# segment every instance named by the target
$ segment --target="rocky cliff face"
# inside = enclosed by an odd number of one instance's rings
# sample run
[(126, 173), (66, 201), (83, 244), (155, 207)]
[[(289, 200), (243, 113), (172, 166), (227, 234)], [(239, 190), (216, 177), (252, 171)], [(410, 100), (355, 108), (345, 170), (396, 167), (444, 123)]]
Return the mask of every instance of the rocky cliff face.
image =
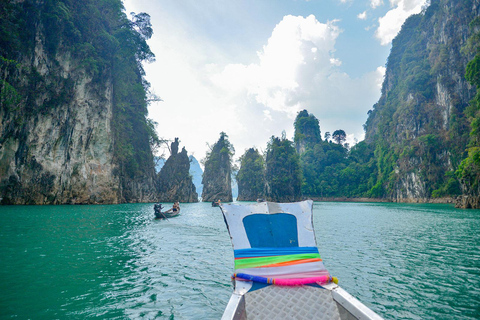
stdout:
[[(59, 54), (52, 61), (45, 51), (42, 41), (42, 35), (38, 32), (31, 66), (24, 60), (25, 68), (35, 70), (44, 81), (44, 87), (54, 85), (50, 78), (51, 74), (60, 75), (65, 81), (70, 83), (69, 87), (53, 87), (53, 94), (64, 91), (69, 98), (61, 107), (49, 109), (27, 115), (22, 112), (6, 112), (5, 108), (0, 111), (0, 135), (2, 139), (0, 153), (0, 176), (3, 192), (3, 202), (10, 203), (42, 204), (53, 203), (120, 203), (119, 179), (113, 173), (115, 166), (113, 159), (113, 144), (111, 124), (112, 114), (112, 91), (109, 85), (100, 92), (97, 87), (91, 84), (91, 80), (83, 72), (75, 70), (75, 63), (68, 54)], [(40, 106), (54, 99), (49, 93), (43, 91), (40, 96), (32, 97), (32, 101), (25, 101)], [(22, 109), (34, 106), (23, 105)], [(24, 86), (33, 85), (25, 82)]]
[[(111, 72), (105, 69), (104, 76), (100, 82), (86, 70), (84, 61), (74, 56), (70, 47), (60, 40), (54, 50), (47, 48), (50, 42), (41, 17), (43, 5), (38, 3), (36, 10), (40, 16), (28, 31), (35, 36), (31, 45), (24, 43), (21, 52), (2, 50), (0, 74), (3, 80), (0, 86), (2, 90), (0, 112), (0, 197), (3, 204), (87, 204), (154, 201), (156, 196), (153, 166), (151, 172), (145, 172), (141, 180), (122, 177), (119, 173), (119, 162), (115, 155), (115, 142), (112, 121), (114, 114), (114, 87)], [(32, 10), (28, 2), (18, 4), (20, 14)], [(22, 39), (24, 30), (19, 30), (18, 38)], [(8, 90), (14, 92), (10, 96), (4, 93)], [(8, 55), (16, 60), (5, 59)], [(9, 30), (13, 36), (15, 30)]]
[(301, 110), (297, 115), (294, 123), (295, 131), (294, 139), (296, 151), (300, 154), (305, 153), (306, 150), (319, 143), (322, 141), (321, 137), (321, 133), (318, 119), (313, 115), (309, 114), (307, 110)]
[(434, 196), (454, 196), (459, 189), (452, 194), (447, 193), (452, 190), (449, 180), (463, 158), (468, 137), (467, 123), (463, 112), (475, 93), (474, 88), (464, 79), (465, 67), (472, 56), (463, 53), (461, 49), (471, 32), (468, 25), (480, 12), (479, 0), (433, 0), (425, 12), (411, 17), (406, 21), (401, 31), (393, 41), (382, 90), (382, 96), (371, 112), (366, 124), (366, 142), (377, 144), (376, 153), (380, 171), (379, 176), (387, 197), (399, 201), (416, 201)]
[(202, 197), (202, 201), (208, 202), (220, 200), (223, 202), (233, 202), (231, 182), (231, 158), (234, 151), (233, 147), (228, 140), (228, 136), (222, 132), (218, 141), (213, 146), (205, 161), (205, 168), (202, 180), (203, 187)]
[(167, 159), (159, 174), (158, 183), (159, 201), (164, 202), (198, 202), (198, 195), (195, 186), (189, 173), (190, 167), (190, 160), (184, 147), (179, 154), (178, 152), (178, 139), (172, 144), (170, 157)]
[(236, 176), (236, 178), (238, 185), (238, 194), (237, 201), (256, 201), (257, 199), (265, 197), (265, 166), (263, 158), (257, 150), (253, 148), (249, 148), (240, 159), (240, 168)]
[(198, 161), (194, 156), (190, 155), (189, 157), (190, 163), (190, 175), (192, 176), (192, 180), (195, 186), (196, 190), (198, 194), (202, 194), (203, 190), (202, 179), (203, 171)]

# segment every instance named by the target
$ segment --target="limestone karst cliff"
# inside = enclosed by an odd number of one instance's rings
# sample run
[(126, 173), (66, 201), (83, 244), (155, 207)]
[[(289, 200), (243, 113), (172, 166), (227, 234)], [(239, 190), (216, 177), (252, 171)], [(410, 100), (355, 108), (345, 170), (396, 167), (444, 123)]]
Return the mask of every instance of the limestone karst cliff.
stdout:
[(156, 200), (155, 175), (150, 142), (156, 138), (152, 123), (146, 118), (148, 87), (140, 61), (152, 60), (154, 56), (145, 41), (152, 33), (148, 15), (138, 14), (127, 20), (121, 0), (95, 1), (40, 1), (27, 0), (23, 1), (1, 1), (0, 10), (0, 197), (3, 204), (64, 204), (142, 202)]
[(254, 201), (265, 198), (265, 164), (262, 156), (257, 149), (250, 148), (240, 157), (240, 168), (236, 176), (236, 178), (238, 185), (238, 194), (237, 201)]
[(480, 14), (480, 2), (476, 0), (432, 0), (428, 8), (423, 12), (407, 19), (397, 37), (393, 40), (391, 52), (388, 58), (381, 97), (370, 113), (366, 125), (366, 141), (375, 146), (375, 154), (378, 170), (377, 175), (376, 194), (397, 201), (422, 201), (434, 197), (454, 197), (461, 193), (455, 172), (465, 155), (469, 131), (464, 112), (476, 89), (465, 80), (465, 68), (473, 56), (462, 49), (472, 31), (469, 27), (469, 23)]
[(190, 170), (190, 160), (184, 147), (179, 154), (178, 151), (179, 142), (177, 137), (171, 146), (171, 154), (162, 168), (158, 176), (158, 201), (163, 202), (198, 202), (198, 196), (194, 183), (193, 185), (192, 177), (189, 172)]
[(281, 138), (272, 136), (267, 145), (265, 160), (265, 182), (266, 186), (265, 190), (266, 200), (278, 202), (294, 202), (302, 199), (302, 192), (301, 188), (302, 182), (302, 171), (299, 156), (295, 149), (293, 141), (287, 140), (284, 134)]
[(200, 165), (197, 159), (192, 155), (189, 156), (190, 164), (190, 175), (192, 176), (192, 180), (195, 186), (197, 192), (200, 196), (202, 194), (203, 190), (202, 180), (203, 170)]
[(228, 136), (223, 132), (222, 132), (219, 139), (212, 147), (209, 153), (207, 154), (205, 162), (205, 168), (202, 180), (203, 188), (202, 197), (202, 201), (208, 202), (220, 200), (224, 202), (230, 202), (233, 200), (231, 182), (231, 160), (234, 152), (234, 148), (228, 140)]

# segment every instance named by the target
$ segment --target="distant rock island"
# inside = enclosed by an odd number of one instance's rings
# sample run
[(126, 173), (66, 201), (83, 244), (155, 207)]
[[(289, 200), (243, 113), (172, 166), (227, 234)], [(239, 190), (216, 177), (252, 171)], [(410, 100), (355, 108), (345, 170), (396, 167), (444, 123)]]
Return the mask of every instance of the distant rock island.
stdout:
[(233, 201), (232, 193), (231, 170), (231, 163), (234, 152), (234, 148), (228, 140), (228, 136), (222, 131), (219, 139), (211, 148), (206, 157), (204, 174), (203, 175), (202, 183), (204, 187), (202, 194), (202, 201), (208, 202), (220, 200), (223, 202), (229, 202)]
[(190, 173), (190, 161), (185, 148), (182, 148), (182, 152), (178, 153), (179, 141), (177, 137), (171, 145), (171, 154), (158, 174), (158, 201), (163, 202), (198, 202), (198, 195)]
[(201, 195), (203, 191), (202, 179), (203, 171), (197, 159), (192, 155), (189, 156), (190, 164), (190, 175), (192, 176), (192, 180), (195, 186), (196, 190), (199, 195)]
[(250, 148), (240, 157), (240, 169), (236, 175), (236, 178), (238, 186), (238, 194), (237, 201), (255, 201), (258, 199), (265, 198), (265, 188), (266, 184), (265, 177), (265, 164), (262, 155), (254, 148)]
[[(147, 42), (153, 32), (148, 13), (138, 13), (128, 18), (117, 1), (106, 0), (85, 6), (72, 2), (41, 1), (34, 5), (27, 1), (8, 1), (3, 4), (0, 25), (0, 198), (1, 204), (104, 204), (167, 201), (195, 202), (201, 193), (203, 201), (233, 201), (232, 174), (234, 149), (224, 131), (206, 155), (204, 173), (196, 160), (183, 148), (179, 151), (178, 139), (171, 145), (171, 155), (163, 164), (154, 160), (153, 151), (163, 140), (156, 131), (154, 121), (148, 118), (148, 103), (156, 98), (150, 93), (142, 63), (155, 60)], [(320, 120), (306, 110), (299, 111), (295, 120), (293, 142), (284, 136), (271, 138), (263, 155), (252, 149), (242, 156), (237, 178), (239, 200), (253, 200), (264, 197), (276, 201), (293, 201), (303, 198), (318, 199), (365, 199), (375, 201), (416, 202), (454, 202), (461, 208), (480, 208), (480, 3), (476, 0), (431, 0), (421, 13), (409, 17), (393, 41), (379, 100), (368, 113), (365, 125), (365, 140), (351, 145), (346, 142), (349, 128), (339, 128), (332, 132), (321, 132)]]

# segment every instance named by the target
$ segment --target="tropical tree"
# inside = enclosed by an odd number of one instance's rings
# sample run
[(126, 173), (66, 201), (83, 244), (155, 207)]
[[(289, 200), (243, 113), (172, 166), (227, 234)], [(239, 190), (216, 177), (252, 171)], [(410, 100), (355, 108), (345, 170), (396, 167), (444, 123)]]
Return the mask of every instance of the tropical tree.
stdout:
[[(474, 58), (467, 64), (465, 77), (468, 82), (477, 88), (476, 96), (470, 101), (470, 104), (465, 111), (465, 113), (470, 123), (470, 140), (467, 149), (468, 155), (461, 163), (456, 173), (459, 178), (464, 190), (465, 194), (476, 200), (463, 206), (469, 207), (480, 208), (480, 202), (477, 197), (480, 193), (480, 40), (480, 32), (475, 32), (468, 40), (464, 49), (475, 53)], [(480, 18), (478, 17), (470, 23), (470, 27), (477, 30), (480, 26)]]
[(263, 198), (265, 190), (265, 164), (262, 156), (257, 149), (249, 148), (240, 158), (240, 168), (237, 174), (236, 178), (238, 185), (238, 196), (237, 200), (242, 201), (253, 201), (259, 198)]
[(319, 120), (312, 114), (309, 114), (307, 110), (303, 110), (298, 113), (294, 123), (295, 133), (294, 138), (295, 146), (298, 152), (304, 151), (306, 148), (311, 147), (321, 141), (321, 133), (319, 124)]
[(328, 141), (330, 139), (331, 135), (331, 133), (329, 132), (325, 132), (324, 137), (325, 141)]
[(205, 168), (203, 175), (202, 182), (204, 187), (202, 193), (202, 201), (213, 201), (220, 200), (229, 202), (233, 200), (231, 185), (232, 159), (235, 151), (233, 145), (228, 141), (228, 137), (225, 132), (221, 132), (219, 140), (213, 145), (207, 154), (204, 162)]
[(334, 131), (332, 135), (332, 139), (338, 144), (343, 144), (343, 143), (346, 139), (346, 134), (344, 130), (339, 129), (339, 130)]
[(266, 195), (267, 199), (272, 201), (287, 202), (297, 201), (301, 199), (302, 195), (301, 189), (302, 177), (299, 155), (297, 154), (292, 141), (288, 140), (283, 134), (282, 138), (272, 136), (267, 145), (266, 158)]

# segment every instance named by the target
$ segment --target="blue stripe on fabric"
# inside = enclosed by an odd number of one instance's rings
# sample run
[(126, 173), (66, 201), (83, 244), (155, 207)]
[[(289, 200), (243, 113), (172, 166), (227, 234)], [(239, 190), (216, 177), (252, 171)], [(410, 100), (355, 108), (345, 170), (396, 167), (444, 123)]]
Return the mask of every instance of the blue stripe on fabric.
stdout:
[(318, 247), (276, 247), (274, 248), (252, 248), (240, 249), (234, 250), (234, 257), (237, 258), (265, 257), (266, 256), (290, 255), (294, 254), (315, 253), (319, 254)]
[(298, 242), (297, 219), (293, 214), (283, 213), (277, 213), (273, 214), (252, 214), (243, 218), (243, 225), (251, 247), (259, 248), (260, 247), (298, 247)]

